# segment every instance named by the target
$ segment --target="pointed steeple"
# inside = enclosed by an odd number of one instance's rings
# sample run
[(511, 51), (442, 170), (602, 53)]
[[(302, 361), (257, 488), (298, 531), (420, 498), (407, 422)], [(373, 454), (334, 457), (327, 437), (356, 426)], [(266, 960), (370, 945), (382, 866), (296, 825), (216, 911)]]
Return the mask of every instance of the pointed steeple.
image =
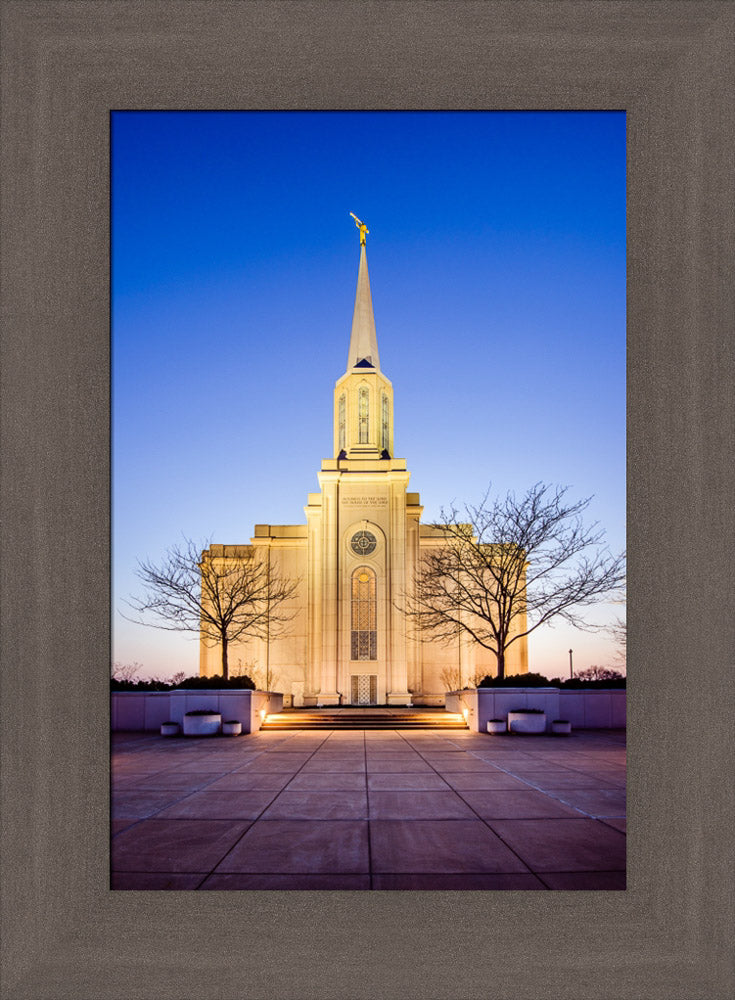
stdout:
[(349, 352), (346, 371), (336, 383), (334, 399), (334, 455), (337, 461), (360, 462), (391, 462), (393, 453), (393, 390), (390, 380), (381, 372), (377, 344), (365, 247), (367, 226), (353, 215), (360, 232), (360, 259)]
[(361, 235), (360, 260), (347, 366), (348, 372), (354, 369), (380, 370), (379, 358), (366, 255), (365, 237), (366, 227), (360, 223)]

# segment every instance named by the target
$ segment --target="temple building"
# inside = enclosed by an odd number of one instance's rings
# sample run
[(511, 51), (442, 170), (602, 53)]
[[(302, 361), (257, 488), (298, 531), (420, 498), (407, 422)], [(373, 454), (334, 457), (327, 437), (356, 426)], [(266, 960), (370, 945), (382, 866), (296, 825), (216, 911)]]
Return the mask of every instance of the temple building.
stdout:
[[(233, 559), (258, 549), (283, 578), (299, 581), (290, 605), (291, 622), (280, 638), (253, 638), (229, 648), (230, 669), (272, 678), (272, 689), (284, 692), (285, 705), (443, 705), (445, 691), (497, 670), (496, 658), (490, 651), (464, 638), (449, 646), (413, 634), (397, 605), (412, 586), (424, 550), (443, 543), (440, 529), (421, 523), (422, 508), (418, 493), (408, 491), (409, 477), (405, 460), (394, 456), (393, 385), (381, 369), (366, 257), (366, 227), (356, 219), (360, 232), (360, 260), (346, 371), (334, 385), (333, 456), (322, 461), (318, 476), (320, 491), (308, 494), (305, 525), (256, 524), (250, 545), (212, 545), (203, 557)], [(220, 649), (202, 639), (200, 646), (200, 674), (210, 675), (222, 672)], [(506, 656), (506, 674), (527, 672), (527, 642), (524, 637), (513, 643)]]

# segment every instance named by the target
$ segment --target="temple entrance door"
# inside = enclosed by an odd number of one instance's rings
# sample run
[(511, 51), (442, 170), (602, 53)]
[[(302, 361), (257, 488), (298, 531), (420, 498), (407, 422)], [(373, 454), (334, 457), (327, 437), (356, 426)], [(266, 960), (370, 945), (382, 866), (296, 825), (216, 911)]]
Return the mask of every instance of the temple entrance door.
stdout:
[(351, 701), (352, 705), (364, 706), (377, 704), (377, 675), (351, 675)]

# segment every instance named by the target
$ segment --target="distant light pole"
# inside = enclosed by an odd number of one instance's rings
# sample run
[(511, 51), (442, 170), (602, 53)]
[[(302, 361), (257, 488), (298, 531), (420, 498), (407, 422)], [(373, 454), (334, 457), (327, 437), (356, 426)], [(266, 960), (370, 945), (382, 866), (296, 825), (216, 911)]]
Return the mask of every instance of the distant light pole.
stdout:
[(574, 675), (573, 670), (573, 651), (571, 648), (569, 651), (570, 679), (573, 679)]

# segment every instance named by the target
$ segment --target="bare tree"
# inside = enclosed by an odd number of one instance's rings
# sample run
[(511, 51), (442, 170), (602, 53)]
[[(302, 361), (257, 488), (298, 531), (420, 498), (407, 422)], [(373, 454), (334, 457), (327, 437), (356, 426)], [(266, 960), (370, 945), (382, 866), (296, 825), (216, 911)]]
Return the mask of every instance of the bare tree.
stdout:
[(464, 678), (462, 669), (458, 666), (445, 668), (440, 671), (440, 680), (447, 691), (453, 691), (462, 690), (467, 685), (473, 687), (477, 687), (484, 676), (484, 672), (475, 672)]
[(614, 659), (617, 667), (625, 673), (627, 669), (627, 624), (625, 607), (626, 605), (626, 593), (624, 588), (612, 598), (612, 603), (623, 606), (623, 610), (621, 614), (616, 615), (613, 621), (608, 627), (606, 631), (615, 642), (616, 646)]
[(575, 672), (575, 679), (586, 681), (618, 680), (623, 678), (623, 674), (615, 669), (593, 665), (591, 667)]
[(492, 501), (487, 494), (478, 507), (465, 507), (466, 520), (460, 522), (457, 508), (443, 509), (435, 543), (422, 557), (414, 585), (398, 605), (418, 633), (448, 644), (456, 642), (462, 633), (497, 655), (497, 677), (505, 677), (505, 653), (513, 643), (557, 618), (582, 629), (597, 629), (583, 618), (583, 611), (621, 586), (624, 579), (624, 555), (613, 556), (603, 547), (604, 534), (595, 523), (586, 528), (581, 518), (592, 498), (571, 502), (566, 499), (567, 489), (538, 483), (518, 499), (511, 493)]
[(445, 690), (450, 691), (460, 690), (462, 686), (461, 670), (456, 666), (442, 669), (440, 673), (440, 681), (444, 686)]
[[(271, 566), (269, 557), (248, 546), (211, 546), (203, 550), (191, 540), (186, 539), (183, 545), (169, 547), (160, 566), (147, 561), (139, 563), (137, 573), (145, 587), (143, 596), (131, 599), (128, 603), (138, 615), (136, 622), (167, 630), (199, 633), (207, 645), (221, 645), (223, 678), (228, 679), (228, 646), (243, 637), (274, 639), (279, 636), (293, 616), (285, 606), (298, 587), (298, 580), (285, 579)], [(149, 614), (156, 620), (145, 620)]]
[(126, 664), (116, 661), (112, 666), (111, 675), (113, 680), (124, 682), (132, 682), (138, 673), (142, 669), (142, 665), (136, 661), (130, 664)]
[(264, 668), (259, 668), (256, 664), (249, 674), (255, 683), (257, 688), (268, 691), (275, 691), (275, 686), (279, 681), (279, 676), (268, 663)]

